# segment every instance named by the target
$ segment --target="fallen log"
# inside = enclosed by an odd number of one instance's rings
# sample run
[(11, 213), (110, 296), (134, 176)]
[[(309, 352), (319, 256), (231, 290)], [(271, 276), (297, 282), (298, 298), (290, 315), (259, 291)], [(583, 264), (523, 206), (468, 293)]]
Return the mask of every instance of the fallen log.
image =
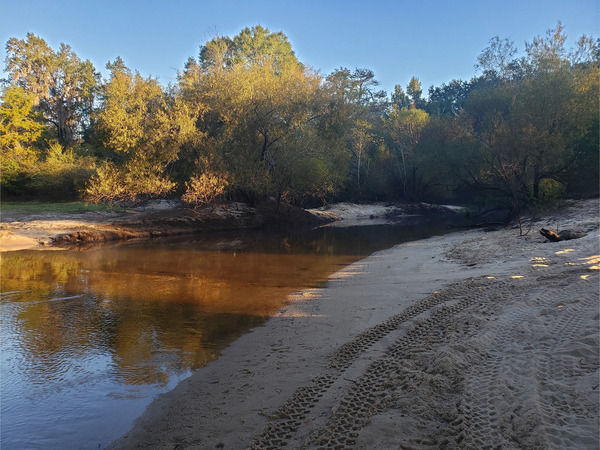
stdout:
[(576, 239), (583, 237), (587, 234), (585, 233), (579, 232), (571, 230), (564, 230), (558, 233), (558, 234), (550, 230), (548, 230), (543, 228), (538, 231), (542, 235), (552, 242), (560, 242), (560, 241)]
[(543, 228), (539, 230), (540, 234), (545, 237), (552, 242), (558, 242), (564, 240), (558, 234), (550, 230), (548, 230)]

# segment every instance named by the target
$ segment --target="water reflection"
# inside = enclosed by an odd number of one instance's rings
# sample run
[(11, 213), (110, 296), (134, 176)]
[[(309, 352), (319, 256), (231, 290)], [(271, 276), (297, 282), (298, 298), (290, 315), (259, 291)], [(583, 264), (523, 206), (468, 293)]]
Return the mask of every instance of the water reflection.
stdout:
[(128, 429), (132, 421), (156, 394), (167, 390), (193, 370), (217, 358), (220, 350), (251, 328), (258, 326), (283, 305), (287, 295), (307, 287), (321, 286), (339, 268), (382, 248), (448, 230), (442, 223), (426, 226), (421, 222), (411, 226), (340, 229), (323, 229), (300, 235), (277, 236), (256, 232), (211, 235), (107, 246), (90, 251), (18, 252), (3, 254), (1, 263), (2, 411), (2, 448), (93, 448), (106, 445)]

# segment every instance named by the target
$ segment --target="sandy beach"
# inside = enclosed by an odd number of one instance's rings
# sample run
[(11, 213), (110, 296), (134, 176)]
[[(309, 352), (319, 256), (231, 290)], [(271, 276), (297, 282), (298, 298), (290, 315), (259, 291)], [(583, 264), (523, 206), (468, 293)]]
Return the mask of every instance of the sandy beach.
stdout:
[[(111, 448), (187, 448), (191, 449), (300, 448), (418, 449), (425, 448), (599, 448), (599, 207), (598, 199), (578, 202), (537, 222), (529, 234), (520, 237), (518, 229), (508, 228), (495, 231), (471, 230), (400, 245), (375, 254), (334, 274), (325, 288), (304, 291), (291, 296), (289, 304), (262, 327), (254, 329), (225, 350), (222, 356), (155, 400), (127, 434), (112, 444)], [(580, 230), (588, 235), (574, 240), (550, 243), (536, 231), (540, 228)]]

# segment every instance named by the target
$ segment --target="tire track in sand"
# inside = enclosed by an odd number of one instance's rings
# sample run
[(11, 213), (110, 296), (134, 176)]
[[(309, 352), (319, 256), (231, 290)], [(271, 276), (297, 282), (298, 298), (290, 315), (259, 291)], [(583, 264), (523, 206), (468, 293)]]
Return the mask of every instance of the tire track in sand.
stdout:
[[(320, 375), (311, 380), (310, 385), (301, 387), (270, 417), (270, 421), (262, 432), (254, 438), (250, 448), (255, 449), (275, 449), (288, 444), (305, 422), (311, 412), (332, 386), (358, 358), (384, 337), (414, 319), (419, 319), (411, 332), (406, 333), (411, 345), (416, 348), (421, 346), (425, 340), (421, 338), (427, 335), (431, 345), (435, 342), (435, 336), (440, 334), (440, 319), (457, 308), (461, 310), (476, 301), (480, 290), (485, 288), (478, 282), (472, 281), (453, 286), (440, 293), (435, 293), (407, 308), (401, 313), (363, 332), (352, 341), (342, 346), (332, 355), (327, 369)], [(346, 441), (350, 446), (365, 419), (369, 417), (373, 406), (372, 393), (380, 392), (379, 386), (385, 381), (397, 364), (396, 357), (384, 356), (370, 366), (365, 375), (369, 382), (365, 384), (359, 380), (351, 383), (350, 392), (351, 398), (341, 400), (338, 410), (349, 409), (348, 414), (343, 414), (336, 427), (344, 432), (345, 437), (333, 438), (340, 441), (336, 445)], [(433, 311), (443, 303), (455, 302), (458, 296), (465, 298), (455, 305), (439, 307), (440, 311)], [(385, 353), (394, 355), (399, 351), (396, 344)], [(464, 293), (470, 289), (474, 291), (469, 296)]]
[[(581, 402), (574, 390), (598, 368), (597, 336), (590, 330), (587, 354), (564, 359), (574, 344), (581, 349), (581, 329), (592, 313), (597, 315), (593, 279), (565, 285), (545, 286), (543, 299), (534, 297), (538, 280), (532, 277), (528, 280), (479, 278), (455, 285), (440, 293), (433, 294), (386, 321), (369, 329), (338, 349), (333, 355), (326, 370), (307, 385), (298, 389), (271, 418), (264, 430), (254, 438), (251, 448), (280, 448), (293, 442), (294, 448), (367, 448), (362, 435), (365, 426), (392, 410), (397, 428), (390, 438), (398, 448), (473, 448), (596, 445), (598, 407), (591, 402)], [(343, 376), (376, 344), (391, 333), (399, 334), (396, 340), (352, 381)], [(569, 433), (569, 420), (577, 427), (583, 422), (591, 424), (585, 436)], [(527, 328), (531, 320), (545, 320), (543, 336)], [(574, 305), (553, 305), (552, 298), (575, 298)], [(346, 392), (339, 401), (331, 401), (332, 397), (339, 397), (339, 388)], [(531, 379), (537, 388), (527, 392)], [(589, 387), (598, 396), (598, 385)], [(314, 424), (322, 422), (322, 426), (315, 431)]]
[[(471, 446), (480, 447), (494, 437), (493, 442), (504, 447), (546, 447), (566, 448), (581, 447), (590, 448), (598, 445), (597, 435), (598, 431), (592, 424), (598, 420), (598, 406), (593, 403), (593, 386), (588, 386), (589, 396), (577, 395), (578, 383), (590, 379), (589, 375), (598, 369), (598, 351), (597, 330), (585, 330), (586, 322), (597, 313), (597, 302), (588, 281), (580, 281), (567, 287), (547, 289), (545, 295), (549, 300), (535, 308), (525, 309), (508, 315), (501, 330), (492, 342), (492, 348), (516, 350), (507, 352), (499, 352), (492, 358), (471, 371), (465, 391), (465, 402), (471, 410), (479, 413), (470, 415), (465, 434), (465, 442)], [(544, 334), (540, 336), (528, 336), (528, 322), (541, 319), (546, 325)], [(571, 298), (570, 303), (563, 305), (553, 304), (552, 298)], [(490, 404), (500, 408), (492, 418)], [(495, 391), (495, 396), (483, 394)], [(598, 398), (597, 384), (594, 397)], [(491, 425), (494, 430), (485, 430)], [(582, 433), (582, 424), (587, 430)]]
[[(442, 389), (447, 393), (460, 391), (461, 376), (443, 377), (431, 370), (423, 373), (420, 367), (432, 367), (436, 365), (422, 359), (433, 349), (453, 342), (455, 334), (469, 335), (479, 328), (484, 315), (482, 298), (489, 289), (492, 281), (485, 279), (476, 279), (454, 287), (444, 293), (448, 304), (438, 308), (427, 317), (419, 318), (407, 332), (398, 338), (378, 360), (372, 363), (346, 394), (333, 413), (327, 426), (312, 435), (306, 447), (343, 449), (356, 447), (361, 428), (367, 425), (372, 417), (394, 407), (398, 393), (404, 395), (416, 386), (430, 383), (433, 388)], [(415, 446), (438, 447), (441, 443), (428, 432), (409, 437), (412, 430), (408, 428), (397, 431), (410, 444), (409, 449)], [(426, 416), (431, 405), (424, 405), (420, 396), (411, 399), (408, 414)], [(458, 328), (457, 318), (469, 310), (479, 317), (460, 321)], [(429, 393), (421, 392), (424, 396), (438, 403)], [(422, 429), (430, 428), (424, 423), (420, 424)], [(455, 370), (455, 375), (459, 374), (461, 370)]]

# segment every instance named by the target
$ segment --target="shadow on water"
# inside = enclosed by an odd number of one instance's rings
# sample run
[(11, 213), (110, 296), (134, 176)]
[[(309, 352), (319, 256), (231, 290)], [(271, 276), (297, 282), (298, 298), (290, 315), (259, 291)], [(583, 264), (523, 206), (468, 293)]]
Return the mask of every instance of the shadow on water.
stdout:
[(217, 233), (106, 246), (87, 251), (23, 251), (3, 254), (1, 265), (2, 317), (1, 448), (98, 448), (106, 445), (129, 429), (133, 420), (158, 393), (167, 391), (193, 371), (218, 358), (221, 350), (250, 329), (260, 325), (285, 304), (287, 295), (306, 288), (324, 287), (329, 276), (340, 268), (377, 251), (399, 243), (449, 232), (447, 223), (420, 219), (402, 224), (340, 228), (326, 227), (299, 234), (286, 235), (261, 232)]

